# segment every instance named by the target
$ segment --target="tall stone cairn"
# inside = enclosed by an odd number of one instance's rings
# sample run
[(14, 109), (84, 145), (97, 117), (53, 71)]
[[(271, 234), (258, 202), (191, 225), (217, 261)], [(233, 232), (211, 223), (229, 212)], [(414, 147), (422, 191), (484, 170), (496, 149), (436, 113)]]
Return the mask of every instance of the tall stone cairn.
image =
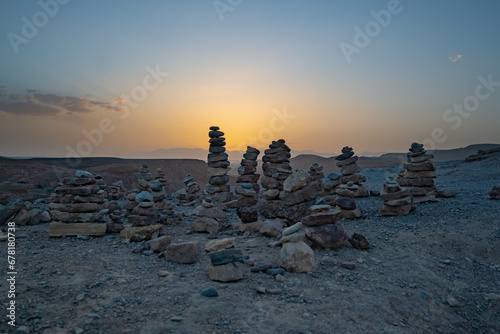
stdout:
[(229, 176), (226, 174), (230, 171), (228, 157), (225, 146), (226, 144), (224, 136), (224, 132), (222, 132), (218, 126), (211, 126), (208, 134), (210, 138), (209, 141), (210, 144), (208, 158), (208, 171), (209, 183), (205, 188), (206, 196), (211, 198), (216, 202), (227, 202), (231, 199), (230, 196)]
[(258, 193), (260, 189), (258, 182), (261, 174), (256, 174), (257, 168), (257, 159), (260, 152), (258, 149), (248, 146), (246, 151), (241, 161), (241, 165), (238, 169), (238, 173), (239, 175), (236, 181), (237, 185), (235, 191), (238, 196), (237, 203), (237, 214), (243, 223), (250, 223), (258, 220), (258, 210), (256, 205), (258, 200)]
[(342, 153), (334, 159), (338, 160), (337, 165), (340, 169), (342, 175), (340, 179), (342, 184), (336, 190), (337, 194), (346, 197), (364, 197), (369, 196), (369, 191), (361, 184), (366, 181), (366, 177), (360, 174), (358, 174), (361, 169), (357, 164), (358, 156), (354, 155), (353, 149), (347, 146), (342, 149)]
[(402, 187), (408, 187), (413, 198), (413, 202), (416, 204), (426, 202), (430, 202), (437, 201), (434, 194), (435, 186), (434, 180), (436, 177), (436, 165), (432, 160), (435, 155), (426, 153), (428, 152), (424, 149), (423, 144), (413, 143), (407, 154), (407, 163), (404, 164), (404, 169), (399, 174), (397, 181)]
[(263, 163), (262, 167), (264, 176), (261, 179), (261, 183), (263, 187), (269, 190), (275, 190), (271, 193), (276, 196), (267, 196), (271, 194), (262, 195), (268, 198), (278, 199), (279, 195), (279, 191), (283, 190), (283, 183), (293, 171), (289, 163), (291, 155), (290, 152), (290, 148), (285, 144), (285, 140), (279, 139), (278, 141), (274, 141), (269, 145), (269, 149), (264, 150), (264, 155), (262, 159)]

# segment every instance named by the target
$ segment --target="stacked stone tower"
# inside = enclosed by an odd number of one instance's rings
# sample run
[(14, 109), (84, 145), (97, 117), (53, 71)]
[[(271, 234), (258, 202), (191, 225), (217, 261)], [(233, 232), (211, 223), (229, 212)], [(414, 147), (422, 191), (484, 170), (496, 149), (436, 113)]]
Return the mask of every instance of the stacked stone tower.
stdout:
[(224, 132), (222, 132), (218, 126), (212, 126), (209, 131), (210, 143), (208, 158), (208, 171), (209, 183), (205, 188), (208, 197), (212, 198), (215, 202), (226, 202), (230, 200), (230, 186), (228, 185), (229, 179), (228, 173), (230, 169), (229, 165), (228, 156), (226, 152), (225, 144)]
[(260, 185), (257, 183), (260, 177), (260, 174), (256, 174), (257, 163), (257, 159), (260, 152), (258, 149), (252, 147), (248, 147), (241, 162), (241, 165), (238, 169), (237, 185), (235, 191), (238, 196), (238, 199), (236, 204), (237, 210), (237, 214), (243, 223), (250, 223), (258, 220), (258, 210), (256, 205), (258, 200), (258, 193), (260, 189)]
[(338, 160), (337, 165), (340, 169), (342, 175), (340, 179), (342, 184), (338, 188), (339, 191), (337, 193), (343, 196), (348, 197), (364, 197), (369, 196), (369, 191), (361, 184), (366, 181), (366, 177), (360, 174), (359, 173), (361, 169), (357, 164), (358, 156), (354, 155), (353, 149), (347, 146), (342, 149), (342, 153), (334, 159)]

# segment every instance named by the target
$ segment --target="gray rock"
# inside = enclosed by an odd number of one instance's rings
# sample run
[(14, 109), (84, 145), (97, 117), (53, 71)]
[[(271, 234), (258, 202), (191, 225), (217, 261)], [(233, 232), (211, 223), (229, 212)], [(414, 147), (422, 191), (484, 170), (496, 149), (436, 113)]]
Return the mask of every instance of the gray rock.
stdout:
[(218, 293), (216, 289), (212, 287), (208, 288), (207, 288), (201, 291), (201, 295), (207, 297), (217, 297), (218, 295)]

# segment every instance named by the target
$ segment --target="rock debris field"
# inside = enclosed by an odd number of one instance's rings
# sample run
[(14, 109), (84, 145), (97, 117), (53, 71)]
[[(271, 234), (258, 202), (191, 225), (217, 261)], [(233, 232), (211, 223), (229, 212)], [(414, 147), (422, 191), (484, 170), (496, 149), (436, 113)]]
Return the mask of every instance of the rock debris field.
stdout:
[[(69, 184), (86, 183), (82, 179), (94, 176), (83, 174), (62, 186), (51, 199), (38, 200), (38, 205), (60, 218), (56, 224), (49, 217), (34, 225), (17, 225), (16, 230), (16, 327), (1, 323), (1, 333), (379, 333), (500, 333), (500, 201), (490, 198), (489, 191), (500, 184), (500, 161), (497, 157), (469, 162), (460, 161), (438, 162), (433, 165), (437, 198), (430, 202), (415, 204), (410, 213), (397, 216), (383, 216), (380, 210), (389, 202), (378, 196), (387, 182), (392, 185), (401, 167), (358, 170), (349, 156), (356, 183), (348, 176), (336, 184), (334, 175), (324, 175), (317, 164), (311, 168), (309, 179), (303, 169), (294, 172), (288, 164), (288, 150), (284, 141), (266, 153), (265, 188), (259, 190), (254, 168), (257, 150), (248, 149), (235, 195), (231, 197), (224, 174), (228, 167), (223, 150), (223, 137), (218, 133), (212, 137), (211, 183), (207, 186), (213, 196), (203, 196), (203, 187), (190, 177), (185, 178), (185, 188), (173, 195), (163, 194), (169, 171), (161, 171), (161, 188), (144, 165), (137, 176), (139, 188), (126, 192), (120, 184), (114, 185), (113, 198), (102, 200), (110, 217), (104, 224), (105, 235), (92, 228), (79, 235), (64, 235), (78, 209), (85, 225), (99, 219), (99, 207), (88, 202), (99, 202), (100, 193), (76, 193)], [(363, 188), (363, 196), (345, 197), (318, 186), (316, 196), (299, 199), (295, 193), (322, 179), (328, 187), (356, 193)], [(71, 211), (61, 203), (68, 194), (72, 196)], [(255, 198), (259, 192), (267, 192), (264, 205)], [(0, 281), (0, 289), (4, 295), (9, 287), (5, 279)], [(62, 237), (49, 237), (49, 228), (52, 233), (62, 233)], [(292, 213), (276, 212), (279, 205)], [(7, 242), (1, 242), (2, 252), (7, 253)], [(136, 231), (150, 228), (147, 236)], [(130, 228), (129, 217), (135, 224)]]

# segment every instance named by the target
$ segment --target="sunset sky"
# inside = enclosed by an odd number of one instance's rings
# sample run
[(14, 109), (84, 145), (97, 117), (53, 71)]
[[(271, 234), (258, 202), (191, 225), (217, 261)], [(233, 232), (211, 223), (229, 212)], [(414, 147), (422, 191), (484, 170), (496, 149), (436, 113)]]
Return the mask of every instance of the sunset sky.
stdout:
[(1, 1), (0, 9), (0, 156), (11, 156), (128, 156), (132, 153), (174, 148), (208, 148), (208, 127), (218, 124), (225, 133), (228, 150), (245, 148), (247, 144), (263, 148), (273, 140), (283, 138), (294, 151), (339, 152), (344, 145), (352, 146), (356, 152), (405, 152), (413, 141), (418, 140), (440, 149), (455, 148), (477, 143), (500, 143), (500, 1), (446, 1), (224, 0), (112, 1), (42, 0), (38, 1)]

